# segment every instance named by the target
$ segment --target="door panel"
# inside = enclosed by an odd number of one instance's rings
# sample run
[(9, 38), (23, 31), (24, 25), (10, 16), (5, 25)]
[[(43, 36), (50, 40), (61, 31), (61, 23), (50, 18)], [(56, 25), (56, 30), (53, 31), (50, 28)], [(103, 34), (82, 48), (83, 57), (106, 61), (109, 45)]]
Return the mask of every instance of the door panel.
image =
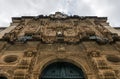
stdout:
[(57, 63), (53, 63), (49, 65), (44, 69), (42, 73), (42, 77), (40, 78), (45, 79), (85, 79), (84, 76), (84, 74), (82, 70), (76, 66), (70, 63), (66, 62), (55, 62)]

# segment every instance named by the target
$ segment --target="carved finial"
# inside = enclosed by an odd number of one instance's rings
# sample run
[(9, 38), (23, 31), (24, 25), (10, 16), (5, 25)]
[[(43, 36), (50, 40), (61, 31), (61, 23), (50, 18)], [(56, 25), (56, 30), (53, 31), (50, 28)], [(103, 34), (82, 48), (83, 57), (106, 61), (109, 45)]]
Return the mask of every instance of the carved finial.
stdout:
[(55, 12), (55, 14), (51, 14), (50, 17), (53, 18), (65, 18), (69, 17), (65, 14), (60, 12)]

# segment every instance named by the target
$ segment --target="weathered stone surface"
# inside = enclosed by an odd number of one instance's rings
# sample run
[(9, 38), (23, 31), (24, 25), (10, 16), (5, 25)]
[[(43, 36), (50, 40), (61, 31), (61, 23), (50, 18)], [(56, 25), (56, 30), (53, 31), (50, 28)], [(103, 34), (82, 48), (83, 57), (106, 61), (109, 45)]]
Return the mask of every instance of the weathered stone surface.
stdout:
[(80, 16), (69, 16), (65, 14), (59, 13), (61, 12), (55, 12), (57, 13), (47, 16), (41, 16), (43, 15), (35, 16), (27, 16), (12, 18), (12, 21), (11, 26), (4, 30), (0, 32), (0, 78), (15, 79), (40, 79), (43, 71), (48, 65), (53, 63), (56, 62), (68, 62), (73, 64), (79, 68), (84, 72), (85, 79), (120, 79), (120, 36), (120, 32), (110, 27), (110, 26), (107, 22), (107, 18), (105, 17), (94, 17), (90, 16), (86, 17)]

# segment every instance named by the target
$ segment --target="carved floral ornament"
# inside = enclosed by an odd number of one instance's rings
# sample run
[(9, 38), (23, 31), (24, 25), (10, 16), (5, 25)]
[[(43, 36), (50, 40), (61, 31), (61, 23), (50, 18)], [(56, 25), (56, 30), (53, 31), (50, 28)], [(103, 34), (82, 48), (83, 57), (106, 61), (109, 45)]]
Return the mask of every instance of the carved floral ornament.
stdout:
[(100, 57), (101, 55), (100, 51), (91, 51), (90, 53), (89, 51), (87, 55), (90, 57)]
[(24, 52), (24, 56), (27, 57), (31, 57), (36, 55), (37, 50), (33, 49), (34, 50), (30, 49), (28, 49)]

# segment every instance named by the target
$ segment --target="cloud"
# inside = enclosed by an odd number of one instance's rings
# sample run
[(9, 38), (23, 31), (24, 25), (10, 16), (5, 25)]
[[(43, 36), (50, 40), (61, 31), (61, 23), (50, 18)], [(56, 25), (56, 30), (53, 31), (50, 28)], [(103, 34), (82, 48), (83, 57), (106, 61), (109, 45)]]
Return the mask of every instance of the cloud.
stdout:
[(120, 22), (119, 24), (120, 17), (119, 19), (120, 15), (119, 16), (120, 12), (120, 9), (119, 11), (120, 4), (120, 0), (91, 0), (93, 1), (89, 0), (83, 0), (88, 4), (88, 6), (89, 4), (92, 9), (94, 13), (95, 11), (95, 15), (100, 16), (107, 16), (108, 18), (108, 22), (109, 22), (111, 26), (116, 27), (120, 27)]
[(9, 25), (11, 21), (11, 17), (24, 16), (34, 15), (36, 16), (41, 14), (48, 15), (52, 13), (55, 13), (56, 11), (60, 11), (70, 15), (74, 15), (87, 16), (107, 16), (109, 19), (110, 24), (113, 26), (120, 26), (119, 19), (120, 21), (120, 14), (119, 16), (120, 12), (119, 10), (120, 4), (120, 0), (0, 0), (0, 26), (9, 26)]

